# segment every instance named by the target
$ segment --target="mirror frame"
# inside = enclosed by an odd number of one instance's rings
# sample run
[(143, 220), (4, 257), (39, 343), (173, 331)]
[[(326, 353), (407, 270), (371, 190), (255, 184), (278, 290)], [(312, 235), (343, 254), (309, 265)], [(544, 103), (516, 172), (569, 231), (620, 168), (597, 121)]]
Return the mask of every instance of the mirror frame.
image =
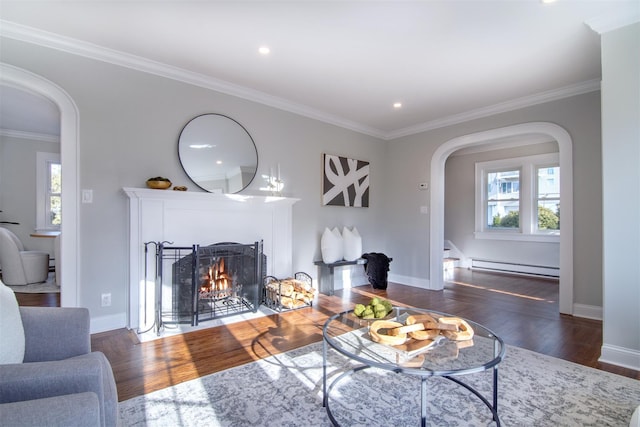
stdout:
[(225, 115), (217, 113), (205, 113), (194, 117), (185, 124), (179, 134), (177, 148), (179, 161), (183, 170), (190, 180), (199, 188), (207, 192), (214, 193), (220, 193), (215, 189), (210, 189), (205, 187), (196, 181), (186, 166), (181, 155), (181, 145), (186, 142), (182, 139), (186, 129), (196, 120), (209, 116), (226, 119), (238, 127), (238, 132), (244, 132), (249, 140), (245, 142), (250, 142), (253, 148), (253, 152), (255, 153), (255, 169), (251, 178), (241, 189), (234, 192), (222, 191), (222, 194), (236, 194), (246, 189), (253, 181), (257, 175), (259, 159), (257, 148), (255, 142), (250, 134), (244, 126), (234, 119)]

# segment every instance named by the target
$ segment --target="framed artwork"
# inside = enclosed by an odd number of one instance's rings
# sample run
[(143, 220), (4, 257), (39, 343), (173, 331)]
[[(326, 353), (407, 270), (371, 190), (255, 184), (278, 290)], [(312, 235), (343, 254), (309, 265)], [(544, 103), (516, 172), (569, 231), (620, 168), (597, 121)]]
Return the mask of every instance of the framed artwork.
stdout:
[(353, 207), (369, 207), (369, 162), (337, 156), (338, 155), (323, 154), (323, 188), (322, 205)]

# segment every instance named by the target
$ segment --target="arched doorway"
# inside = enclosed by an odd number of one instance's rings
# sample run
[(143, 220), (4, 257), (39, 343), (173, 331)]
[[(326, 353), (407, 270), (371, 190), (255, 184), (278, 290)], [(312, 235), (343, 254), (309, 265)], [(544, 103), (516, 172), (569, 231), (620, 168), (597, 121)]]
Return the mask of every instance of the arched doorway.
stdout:
[(444, 246), (444, 188), (445, 164), (448, 157), (454, 152), (462, 148), (476, 145), (489, 144), (496, 140), (529, 135), (542, 135), (550, 137), (557, 142), (559, 147), (560, 165), (563, 177), (561, 184), (560, 202), (562, 206), (563, 224), (560, 240), (560, 277), (559, 308), (561, 313), (573, 314), (573, 216), (572, 165), (572, 139), (565, 129), (555, 124), (546, 122), (532, 122), (495, 129), (457, 137), (447, 141), (436, 150), (431, 159), (430, 230), (430, 289), (439, 290), (444, 288), (444, 282), (442, 264), (442, 253)]
[(46, 97), (56, 104), (60, 111), (61, 119), (60, 142), (61, 159), (64, 169), (62, 176), (62, 199), (63, 217), (61, 247), (61, 306), (68, 307), (78, 306), (79, 300), (78, 278), (79, 274), (78, 250), (79, 246), (78, 179), (78, 125), (78, 110), (72, 98), (61, 88), (54, 83), (31, 72), (0, 62), (0, 84), (10, 86)]

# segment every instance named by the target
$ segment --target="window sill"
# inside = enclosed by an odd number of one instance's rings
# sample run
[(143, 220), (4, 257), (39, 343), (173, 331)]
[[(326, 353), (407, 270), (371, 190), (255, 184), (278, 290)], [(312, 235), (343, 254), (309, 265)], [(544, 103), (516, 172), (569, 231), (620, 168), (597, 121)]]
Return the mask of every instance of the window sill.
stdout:
[(507, 232), (475, 232), (474, 235), (476, 239), (487, 240), (495, 240), (518, 241), (532, 242), (553, 243), (560, 243), (560, 234), (527, 234)]

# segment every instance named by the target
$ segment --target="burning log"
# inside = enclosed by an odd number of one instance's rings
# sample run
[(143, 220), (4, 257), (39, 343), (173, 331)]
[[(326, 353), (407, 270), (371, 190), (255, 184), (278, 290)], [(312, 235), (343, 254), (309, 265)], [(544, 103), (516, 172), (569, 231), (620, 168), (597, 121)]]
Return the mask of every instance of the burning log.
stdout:
[(234, 289), (232, 276), (225, 271), (225, 262), (224, 258), (221, 258), (208, 268), (208, 273), (200, 289), (200, 298), (222, 298), (232, 296)]

